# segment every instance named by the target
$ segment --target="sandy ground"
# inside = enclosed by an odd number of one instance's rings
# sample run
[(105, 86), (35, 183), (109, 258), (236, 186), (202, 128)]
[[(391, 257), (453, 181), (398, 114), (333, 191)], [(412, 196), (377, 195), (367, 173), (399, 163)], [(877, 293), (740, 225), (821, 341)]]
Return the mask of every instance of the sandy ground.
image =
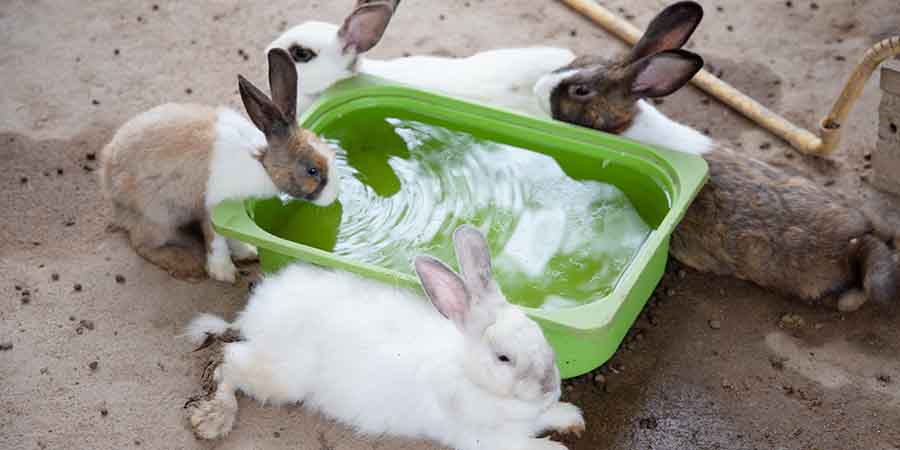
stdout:
[[(202, 311), (233, 315), (245, 302), (249, 273), (240, 286), (175, 281), (134, 255), (122, 235), (105, 231), (110, 211), (99, 195), (93, 156), (127, 117), (166, 100), (237, 104), (235, 74), (262, 81), (265, 68), (261, 49), (285, 27), (312, 18), (339, 21), (351, 1), (263, 2), (114, 1), (10, 0), (0, 2), (0, 112), (0, 294), (0, 449), (195, 449), (324, 449), (430, 448), (427, 443), (355, 437), (345, 428), (295, 408), (263, 408), (243, 398), (236, 431), (224, 442), (195, 442), (182, 415), (182, 404), (196, 387), (205, 358), (176, 335), (191, 316)], [(585, 408), (587, 436), (566, 442), (574, 449), (900, 449), (900, 314), (869, 308), (847, 316), (767, 293), (743, 282), (710, 277), (673, 267), (627, 344), (603, 370), (605, 383), (594, 382), (594, 375), (566, 383), (565, 397)], [(900, 10), (894, 0), (755, 1), (703, 1), (708, 14), (691, 45), (728, 81), (801, 124), (810, 125), (823, 113), (863, 48), (900, 28)], [(462, 55), (494, 47), (540, 44), (568, 46), (584, 53), (610, 54), (623, 48), (616, 41), (555, 1), (450, 0), (443, 2), (405, 0), (387, 36), (373, 56), (401, 56), (404, 52)], [(870, 83), (849, 124), (842, 151), (827, 163), (805, 158), (691, 88), (664, 101), (663, 110), (755, 155), (840, 188), (851, 198), (887, 204), (868, 187), (865, 155), (874, 149), (879, 95), (876, 80)], [(606, 1), (643, 27), (664, 1)]]

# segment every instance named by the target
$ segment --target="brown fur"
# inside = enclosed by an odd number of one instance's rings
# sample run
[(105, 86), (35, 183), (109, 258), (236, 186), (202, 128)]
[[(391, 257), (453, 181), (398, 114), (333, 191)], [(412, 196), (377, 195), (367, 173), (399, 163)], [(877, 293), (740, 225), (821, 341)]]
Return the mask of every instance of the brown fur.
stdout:
[(185, 232), (183, 228), (204, 219), (204, 197), (215, 130), (216, 112), (214, 108), (198, 105), (166, 104), (138, 116), (124, 125), (101, 152), (103, 184), (113, 204), (115, 224), (128, 231), (133, 246), (140, 255), (166, 270), (175, 278), (200, 278), (205, 273), (203, 251), (196, 238)]
[[(790, 295), (812, 300), (839, 293), (861, 283), (857, 268), (880, 268), (878, 274), (866, 275), (873, 277), (893, 276), (891, 271), (884, 267), (887, 246), (871, 236), (872, 227), (861, 212), (847, 206), (831, 192), (804, 178), (793, 176), (762, 162), (746, 157), (726, 148), (718, 148), (705, 155), (710, 168), (709, 181), (702, 190), (673, 235), (671, 246), (672, 255), (681, 262), (698, 270), (745, 279)], [(866, 285), (870, 298), (889, 300), (895, 283), (882, 280)]]
[[(841, 294), (840, 306), (849, 310), (860, 306), (861, 287), (868, 299), (884, 302), (896, 300), (899, 280), (897, 259), (886, 243), (873, 234), (873, 225), (862, 212), (847, 205), (831, 192), (804, 178), (790, 175), (772, 166), (719, 146), (705, 156), (709, 166), (709, 180), (672, 236), (671, 253), (679, 261), (698, 270), (740, 278), (783, 293), (810, 300)], [(691, 2), (681, 2), (667, 8), (651, 22), (646, 35), (631, 52), (612, 61), (591, 57), (579, 58), (561, 71), (577, 70), (559, 83), (550, 97), (555, 119), (608, 132), (623, 132), (621, 125), (633, 120), (635, 104), (642, 97), (667, 95), (684, 85), (703, 64), (699, 56), (679, 49), (702, 18), (702, 8)]]

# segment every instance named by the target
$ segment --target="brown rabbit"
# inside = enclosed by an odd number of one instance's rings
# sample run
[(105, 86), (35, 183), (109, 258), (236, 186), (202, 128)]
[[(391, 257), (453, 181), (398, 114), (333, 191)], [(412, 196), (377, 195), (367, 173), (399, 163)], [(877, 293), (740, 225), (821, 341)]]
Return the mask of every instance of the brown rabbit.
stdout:
[[(336, 198), (338, 181), (335, 171), (335, 152), (314, 134), (297, 126), (296, 119), (297, 74), (289, 54), (280, 48), (268, 53), (271, 99), (239, 75), (239, 91), (252, 123), (231, 109), (187, 104), (165, 104), (138, 115), (122, 126), (101, 153), (103, 185), (113, 203), (115, 224), (128, 231), (133, 246), (140, 255), (179, 278), (201, 277), (206, 272), (219, 281), (234, 282), (237, 274), (230, 254), (241, 260), (256, 257), (256, 248), (215, 234), (209, 219), (211, 208), (222, 200), (233, 198), (274, 196), (282, 192), (321, 205), (328, 205)], [(201, 242), (185, 230), (200, 224), (206, 243), (205, 260)]]
[(883, 239), (876, 236), (873, 224), (862, 212), (847, 205), (833, 193), (805, 178), (791, 175), (777, 168), (729, 149), (691, 128), (672, 121), (642, 99), (669, 95), (687, 83), (703, 65), (702, 57), (680, 49), (702, 19), (703, 7), (693, 2), (679, 2), (665, 9), (652, 21), (643, 37), (629, 53), (610, 61), (595, 57), (579, 57), (569, 65), (543, 78), (536, 90), (549, 93), (543, 103), (555, 119), (629, 137), (639, 141), (703, 155), (710, 167), (709, 180), (673, 235), (670, 252), (679, 261), (698, 270), (736, 277), (811, 301), (839, 295), (838, 308), (853, 311), (868, 299), (884, 302), (895, 300), (898, 290), (897, 259)]

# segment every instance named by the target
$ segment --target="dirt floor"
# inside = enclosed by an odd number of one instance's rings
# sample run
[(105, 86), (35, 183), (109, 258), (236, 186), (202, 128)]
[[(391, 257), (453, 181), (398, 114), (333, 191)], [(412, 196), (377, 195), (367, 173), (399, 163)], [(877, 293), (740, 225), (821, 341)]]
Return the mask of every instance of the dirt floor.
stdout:
[[(169, 100), (238, 105), (236, 73), (264, 81), (265, 65), (261, 49), (283, 29), (307, 19), (341, 20), (351, 0), (247, 2), (6, 0), (0, 3), (0, 112), (0, 294), (0, 449), (249, 449), (324, 449), (432, 448), (421, 442), (354, 437), (350, 430), (299, 409), (262, 407), (242, 398), (237, 427), (225, 442), (196, 442), (185, 423), (181, 406), (197, 385), (205, 358), (177, 335), (197, 311), (233, 315), (245, 303), (249, 273), (237, 288), (209, 281), (196, 284), (175, 281), (134, 254), (121, 234), (107, 232), (110, 211), (99, 195), (95, 156), (116, 127), (135, 113)], [(631, 337), (602, 373), (566, 382), (565, 397), (585, 409), (587, 436), (566, 442), (574, 449), (899, 449), (900, 437), (900, 313), (868, 307), (850, 316), (770, 294), (746, 283), (679, 270), (673, 266)], [(900, 29), (900, 11), (895, 0), (743, 1), (703, 1), (707, 15), (691, 44), (726, 80), (803, 125), (815, 124), (865, 47)], [(617, 41), (556, 1), (531, 0), (404, 0), (389, 32), (372, 56), (391, 57), (407, 53), (463, 55), (488, 48), (541, 44), (568, 46), (582, 53), (610, 54), (623, 48)], [(866, 155), (875, 148), (878, 93), (876, 77), (868, 86), (848, 125), (842, 150), (828, 162), (806, 159), (692, 88), (666, 99), (661, 109), (749, 153), (841, 188), (854, 203), (862, 198), (893, 216), (900, 211), (868, 187)], [(660, 0), (605, 1), (642, 27), (665, 4)]]

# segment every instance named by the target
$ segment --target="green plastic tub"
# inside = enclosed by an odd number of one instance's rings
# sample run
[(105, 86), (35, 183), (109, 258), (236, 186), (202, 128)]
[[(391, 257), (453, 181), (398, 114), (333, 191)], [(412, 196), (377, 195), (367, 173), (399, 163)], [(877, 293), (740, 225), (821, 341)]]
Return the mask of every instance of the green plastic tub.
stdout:
[[(570, 178), (585, 180), (597, 180), (614, 185), (624, 192), (651, 231), (643, 245), (624, 271), (610, 294), (579, 306), (553, 310), (523, 308), (541, 327), (556, 353), (561, 374), (566, 378), (581, 375), (601, 365), (612, 356), (660, 280), (665, 268), (670, 236), (696, 194), (705, 182), (707, 166), (701, 157), (650, 147), (610, 135), (549, 120), (542, 120), (405, 87), (372, 77), (359, 76), (334, 86), (299, 119), (303, 126), (327, 137), (338, 133), (376, 142), (380, 139), (377, 131), (369, 135), (360, 118), (368, 116), (399, 117), (468, 133), (477, 137), (545, 154), (554, 158)], [(258, 246), (262, 271), (273, 272), (294, 261), (299, 260), (347, 271), (395, 285), (420, 289), (414, 275), (347, 259), (324, 250), (333, 247), (341, 215), (320, 212), (329, 210), (301, 202), (284, 204), (278, 199), (251, 199), (243, 201), (225, 201), (214, 208), (211, 221), (219, 234)], [(277, 231), (289, 215), (297, 215), (297, 208), (305, 208), (303, 243), (279, 237)]]

